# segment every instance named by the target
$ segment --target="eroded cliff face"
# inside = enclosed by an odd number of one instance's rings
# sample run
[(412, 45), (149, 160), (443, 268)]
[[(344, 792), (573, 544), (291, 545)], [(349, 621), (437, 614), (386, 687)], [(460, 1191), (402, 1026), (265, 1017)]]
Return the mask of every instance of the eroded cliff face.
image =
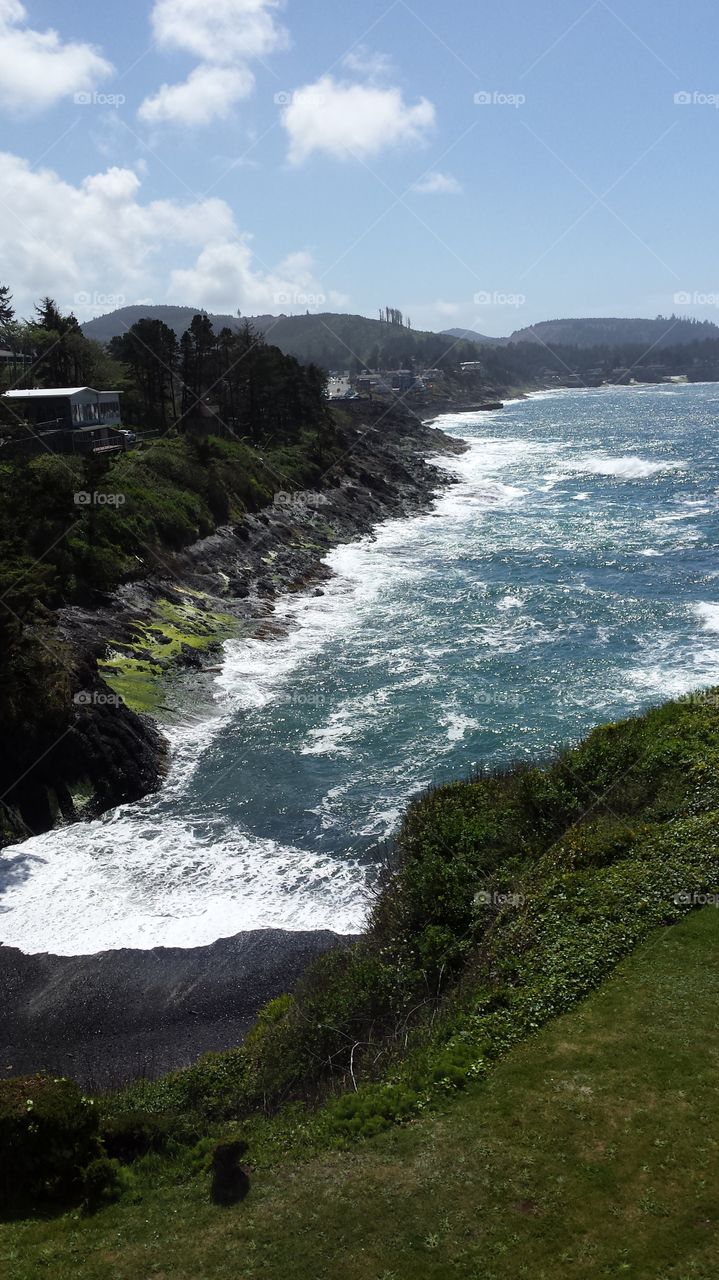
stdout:
[(60, 668), (59, 683), (51, 699), (39, 692), (36, 703), (25, 709), (10, 727), (0, 724), (0, 848), (46, 830), (60, 822), (98, 814), (107, 808), (146, 794), (160, 785), (166, 771), (167, 741), (149, 717), (140, 716), (118, 700), (100, 677), (94, 657), (75, 653), (67, 667)]
[(57, 612), (44, 638), (38, 637), (36, 661), (54, 664), (50, 698), (26, 696), (24, 706), (14, 708), (12, 726), (0, 724), (0, 848), (62, 823), (96, 815), (118, 804), (138, 799), (161, 786), (168, 762), (167, 741), (151, 716), (162, 699), (163, 682), (177, 666), (203, 667), (228, 634), (272, 637), (273, 600), (282, 592), (306, 589), (329, 576), (323, 558), (332, 546), (362, 536), (384, 519), (421, 511), (449, 478), (425, 459), (433, 453), (461, 452), (463, 444), (424, 424), (402, 409), (376, 411), (372, 420), (366, 406), (353, 405), (344, 412), (341, 455), (324, 476), (317, 492), (276, 492), (273, 503), (236, 525), (223, 527), (180, 552), (167, 554), (156, 576), (124, 585), (110, 598), (100, 599), (90, 607), (72, 606)]

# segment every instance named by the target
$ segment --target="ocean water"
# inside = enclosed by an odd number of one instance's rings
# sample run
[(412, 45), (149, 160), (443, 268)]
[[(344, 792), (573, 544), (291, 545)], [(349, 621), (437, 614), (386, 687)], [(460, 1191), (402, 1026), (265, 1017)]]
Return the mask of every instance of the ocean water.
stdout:
[(363, 541), (334, 550), (327, 559), (336, 573), (322, 595), (292, 596), (276, 610), (290, 625), (285, 640), (228, 642), (210, 702), (194, 705), (188, 677), (186, 721), (170, 729), (174, 766), (161, 794), (87, 822), (40, 836), (0, 855), (0, 940), (30, 952), (83, 953), (124, 946), (197, 945), (255, 927), (360, 929), (382, 841), (391, 835), (409, 798), (430, 783), (463, 776), (477, 766), (518, 759), (539, 759), (593, 727), (709, 683), (719, 683), (719, 457), (717, 449), (719, 385), (699, 385), (546, 392), (493, 413), (446, 416), (437, 425), (469, 442), (469, 452), (440, 461), (457, 479), (422, 516), (388, 522)]

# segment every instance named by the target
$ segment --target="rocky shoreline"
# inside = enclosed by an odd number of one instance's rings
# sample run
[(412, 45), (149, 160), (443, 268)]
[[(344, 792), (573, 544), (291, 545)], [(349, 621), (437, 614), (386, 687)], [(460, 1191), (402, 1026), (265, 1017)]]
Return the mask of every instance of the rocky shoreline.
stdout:
[(346, 449), (315, 493), (286, 489), (276, 493), (273, 504), (245, 517), (241, 525), (226, 526), (177, 553), (167, 553), (151, 575), (122, 585), (112, 596), (86, 607), (70, 606), (55, 614), (54, 643), (68, 655), (72, 712), (70, 725), (55, 739), (38, 743), (36, 765), (16, 783), (0, 778), (3, 806), (0, 824), (0, 848), (67, 822), (95, 816), (119, 804), (135, 801), (161, 786), (167, 769), (167, 744), (152, 715), (140, 714), (109, 686), (98, 666), (109, 649), (131, 649), (143, 662), (143, 647), (137, 648), (138, 631), (153, 632), (158, 608), (187, 610), (190, 597), (195, 620), (208, 638), (201, 648), (183, 644), (171, 658), (153, 659), (166, 676), (177, 666), (203, 667), (208, 651), (221, 649), (216, 617), (224, 618), (226, 634), (270, 637), (275, 631), (272, 615), (276, 597), (320, 583), (330, 575), (322, 560), (333, 546), (360, 538), (383, 520), (421, 511), (450, 477), (426, 460), (433, 453), (462, 452), (463, 444), (428, 425), (400, 406), (389, 408), (349, 402), (342, 410), (341, 440)]
[[(346, 451), (316, 492), (280, 490), (271, 505), (245, 517), (241, 525), (223, 527), (178, 553), (164, 555), (160, 573), (123, 585), (110, 600), (85, 609), (73, 606), (58, 612), (57, 635), (73, 656), (75, 706), (72, 729), (58, 759), (53, 753), (47, 761), (57, 804), (30, 803), (29, 834), (48, 829), (56, 819), (71, 821), (141, 797), (162, 785), (167, 763), (165, 741), (151, 716), (137, 714), (113, 694), (97, 666), (108, 648), (136, 644), (139, 629), (152, 630), (158, 606), (186, 609), (189, 594), (195, 618), (212, 637), (215, 617), (223, 616), (232, 634), (270, 638), (277, 633), (273, 619), (274, 603), (279, 595), (318, 586), (332, 574), (322, 561), (332, 547), (362, 537), (387, 518), (408, 516), (425, 508), (439, 488), (452, 479), (426, 460), (433, 453), (463, 452), (465, 445), (399, 409), (383, 410), (377, 425), (367, 421), (368, 406), (352, 407), (343, 430)], [(172, 658), (159, 660), (167, 676), (175, 666), (208, 666), (207, 654), (222, 647), (220, 639), (206, 643), (203, 651), (186, 644)], [(89, 782), (93, 798), (82, 810), (74, 800), (72, 782), (79, 778)], [(139, 660), (148, 655), (135, 646)]]
[[(320, 586), (332, 574), (322, 560), (333, 546), (362, 537), (387, 518), (408, 516), (426, 509), (439, 489), (453, 482), (451, 476), (428, 461), (428, 456), (463, 452), (466, 445), (403, 411), (383, 411), (380, 423), (367, 422), (367, 406), (353, 406), (344, 429), (346, 453), (317, 493), (280, 491), (272, 505), (246, 518), (242, 525), (223, 528), (165, 561), (164, 576), (128, 584), (97, 609), (68, 608), (59, 615), (58, 631), (76, 659), (77, 682), (84, 701), (79, 703), (73, 732), (81, 759), (93, 758), (97, 783), (92, 813), (141, 796), (161, 785), (166, 766), (166, 744), (153, 720), (112, 701), (96, 665), (108, 646), (130, 639), (143, 619), (151, 619), (158, 600), (177, 601), (190, 588), (210, 618), (216, 609), (233, 618), (237, 634), (270, 638), (279, 631), (272, 618), (275, 599), (281, 594)], [(90, 956), (28, 955), (0, 945), (0, 1001), (5, 1013), (0, 1030), (4, 1074), (46, 1069), (73, 1075), (85, 1084), (109, 1087), (136, 1076), (151, 1076), (192, 1062), (201, 1052), (237, 1045), (263, 1003), (292, 987), (309, 960), (349, 940), (325, 931), (302, 933), (258, 929), (201, 948), (110, 951)], [(61, 773), (52, 780), (66, 822), (84, 816), (75, 809)], [(189, 647), (172, 661), (204, 668), (213, 660)]]

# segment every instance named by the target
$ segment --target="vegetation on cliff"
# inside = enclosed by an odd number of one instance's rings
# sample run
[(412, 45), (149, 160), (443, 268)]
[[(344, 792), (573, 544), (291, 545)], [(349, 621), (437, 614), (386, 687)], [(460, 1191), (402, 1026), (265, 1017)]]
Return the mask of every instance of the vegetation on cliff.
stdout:
[[(6, 1249), (23, 1252), (18, 1277), (41, 1249), (51, 1250), (57, 1274), (104, 1275), (95, 1250), (122, 1244), (112, 1263), (118, 1275), (133, 1276), (137, 1249), (151, 1247), (154, 1230), (177, 1275), (219, 1274), (235, 1246), (252, 1249), (247, 1274), (284, 1274), (291, 1240), (311, 1226), (299, 1274), (330, 1274), (347, 1248), (357, 1260), (356, 1275), (442, 1275), (449, 1258), (460, 1276), (536, 1274), (540, 1257), (548, 1277), (568, 1274), (559, 1264), (576, 1254), (576, 1261), (637, 1275), (665, 1273), (655, 1268), (691, 1248), (699, 1217), (713, 1223), (717, 1194), (705, 1120), (717, 1087), (711, 1045), (715, 1019), (706, 993), (706, 966), (715, 962), (719, 897), (718, 694), (709, 692), (600, 729), (544, 768), (518, 768), (428, 792), (409, 811), (398, 840), (397, 862), (379, 891), (369, 934), (347, 952), (326, 956), (308, 972), (296, 996), (272, 1001), (241, 1048), (205, 1057), (193, 1068), (95, 1099), (108, 1196), (125, 1196), (85, 1225), (66, 1217), (60, 1227), (30, 1223), (5, 1230)], [(246, 1195), (246, 1176), (231, 1153), (246, 1150), (251, 1196), (220, 1225), (209, 1202), (211, 1171), (227, 1160)], [(587, 1205), (601, 1201), (603, 1218), (600, 1239)], [(668, 929), (698, 906), (709, 906), (678, 929)], [(709, 1277), (701, 1248), (693, 1274)], [(686, 1178), (683, 1166), (700, 1160), (697, 1177)], [(11, 1101), (19, 1095), (17, 1081), (1, 1088)], [(401, 1194), (404, 1211), (398, 1223), (393, 1206)], [(642, 1239), (627, 1243), (627, 1221)], [(692, 1064), (693, 1090), (685, 1089), (688, 1063)], [(642, 1248), (655, 1271), (640, 1268)]]
[(509, 1046), (590, 992), (650, 930), (675, 920), (719, 889), (719, 694), (709, 693), (663, 706), (639, 718), (604, 726), (544, 768), (524, 766), (431, 790), (411, 807), (397, 836), (396, 863), (378, 894), (367, 934), (351, 949), (326, 955), (306, 973), (295, 994), (269, 1005), (241, 1049), (207, 1058), (196, 1067), (128, 1091), (127, 1104), (220, 1118), (240, 1117), (352, 1089), (350, 1096), (327, 1107), (324, 1120), (335, 1134), (358, 1135), (397, 1115), (417, 1113), (446, 1091), (483, 1075)]
[[(8, 384), (38, 386), (93, 384), (122, 388), (136, 423), (156, 429), (127, 452), (102, 457), (47, 454), (32, 458), (0, 458), (0, 762), (0, 844), (29, 829), (47, 828), (59, 810), (71, 817), (72, 801), (64, 782), (87, 784), (88, 756), (73, 728), (85, 712), (72, 698), (97, 682), (97, 674), (84, 669), (57, 630), (57, 613), (63, 606), (96, 604), (121, 583), (151, 575), (172, 576), (171, 555), (222, 525), (241, 523), (245, 515), (271, 502), (274, 494), (316, 484), (342, 451), (324, 393), (323, 375), (284, 356), (245, 327), (241, 333), (216, 336), (200, 316), (181, 347), (161, 322), (146, 322), (125, 336), (113, 360), (100, 346), (84, 337), (73, 315), (63, 317), (51, 299), (43, 299), (31, 324), (17, 324), (7, 290), (3, 291), (0, 336), (17, 358), (2, 374)], [(9, 403), (0, 401), (0, 435), (11, 440), (28, 430)], [(133, 796), (130, 779), (114, 800)], [(125, 730), (132, 735), (132, 724), (123, 710)], [(144, 695), (134, 700), (141, 709), (149, 704)]]
[[(0, 374), (6, 385), (36, 387), (88, 384), (122, 391), (125, 425), (134, 427), (125, 451), (86, 456), (51, 453), (25, 458), (14, 446), (30, 429), (11, 401), (0, 399), (0, 676), (0, 831), (0, 845), (77, 815), (76, 794), (97, 809), (139, 796), (159, 782), (161, 753), (131, 712), (152, 710), (158, 701), (157, 676), (169, 657), (210, 644), (227, 633), (227, 619), (209, 602), (199, 602), (192, 617), (176, 588), (139, 622), (134, 634), (114, 637), (112, 651), (102, 655), (103, 641), (78, 657), (57, 619), (77, 604), (87, 610), (109, 607), (110, 594), (122, 583), (173, 579), (175, 555), (225, 525), (241, 530), (244, 521), (280, 496), (291, 505), (293, 492), (335, 484), (357, 449), (357, 427), (367, 428), (367, 405), (358, 420), (355, 404), (331, 409), (320, 369), (284, 353), (244, 321), (215, 331), (207, 314), (196, 314), (181, 337), (159, 317), (141, 318), (112, 342), (110, 352), (85, 336), (73, 315), (63, 315), (51, 298), (42, 299), (31, 322), (17, 322), (7, 286), (0, 289), (0, 339), (11, 354)], [(450, 398), (473, 393), (456, 370), (442, 385)], [(384, 403), (375, 412), (388, 431), (394, 406)], [(403, 323), (385, 322), (382, 327), (405, 336), (412, 333)], [(455, 365), (461, 353), (442, 339), (442, 348)], [(114, 719), (106, 714), (111, 696), (122, 699)], [(103, 655), (102, 673), (115, 693), (101, 683), (96, 660)], [(378, 457), (384, 446), (378, 434), (375, 441)], [(97, 692), (102, 706), (86, 699)], [(102, 721), (88, 734), (89, 720)]]

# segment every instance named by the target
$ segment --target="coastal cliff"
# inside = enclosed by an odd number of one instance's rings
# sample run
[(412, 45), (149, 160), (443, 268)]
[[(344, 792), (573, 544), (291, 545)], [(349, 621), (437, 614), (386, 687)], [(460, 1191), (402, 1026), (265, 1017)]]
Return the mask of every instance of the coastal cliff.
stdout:
[(167, 744), (153, 717), (163, 680), (179, 665), (202, 666), (227, 635), (272, 635), (273, 600), (282, 592), (301, 590), (329, 576), (322, 559), (333, 545), (358, 538), (387, 517), (408, 515), (423, 508), (450, 477), (427, 461), (428, 454), (461, 451), (464, 445), (422, 422), (401, 407), (350, 405), (339, 410), (331, 455), (312, 466), (313, 488), (300, 488), (277, 473), (255, 509), (179, 549), (165, 547), (149, 573), (121, 584), (112, 592), (94, 593), (86, 603), (66, 604), (47, 614), (46, 626), (31, 629), (37, 651), (51, 666), (52, 698), (32, 698), (32, 680), (18, 730), (0, 732), (0, 848), (49, 829), (58, 823), (96, 815), (117, 804), (135, 800), (160, 786), (167, 767)]
[[(12, 792), (14, 823), (6, 823), (5, 843), (140, 797), (162, 784), (168, 747), (152, 715), (132, 709), (131, 700), (152, 712), (174, 670), (188, 665), (199, 672), (218, 660), (212, 655), (229, 633), (272, 638), (274, 601), (282, 592), (316, 589), (331, 575), (323, 559), (332, 546), (363, 536), (384, 519), (420, 512), (452, 477), (426, 459), (432, 454), (462, 453), (465, 445), (400, 410), (382, 411), (375, 422), (368, 421), (368, 408), (352, 406), (341, 425), (343, 453), (314, 490), (278, 490), (266, 506), (163, 558), (163, 572), (121, 585), (111, 596), (58, 610), (52, 622), (70, 671), (66, 696), (72, 700), (72, 724), (38, 761)], [(50, 1070), (102, 1087), (188, 1065), (203, 1051), (226, 1049), (240, 1042), (258, 1011), (271, 998), (292, 989), (309, 962), (351, 940), (329, 931), (255, 930), (204, 947), (109, 951), (85, 956), (28, 955), (0, 945), (0, 976), (4, 1013), (0, 1049), (6, 1072)]]

